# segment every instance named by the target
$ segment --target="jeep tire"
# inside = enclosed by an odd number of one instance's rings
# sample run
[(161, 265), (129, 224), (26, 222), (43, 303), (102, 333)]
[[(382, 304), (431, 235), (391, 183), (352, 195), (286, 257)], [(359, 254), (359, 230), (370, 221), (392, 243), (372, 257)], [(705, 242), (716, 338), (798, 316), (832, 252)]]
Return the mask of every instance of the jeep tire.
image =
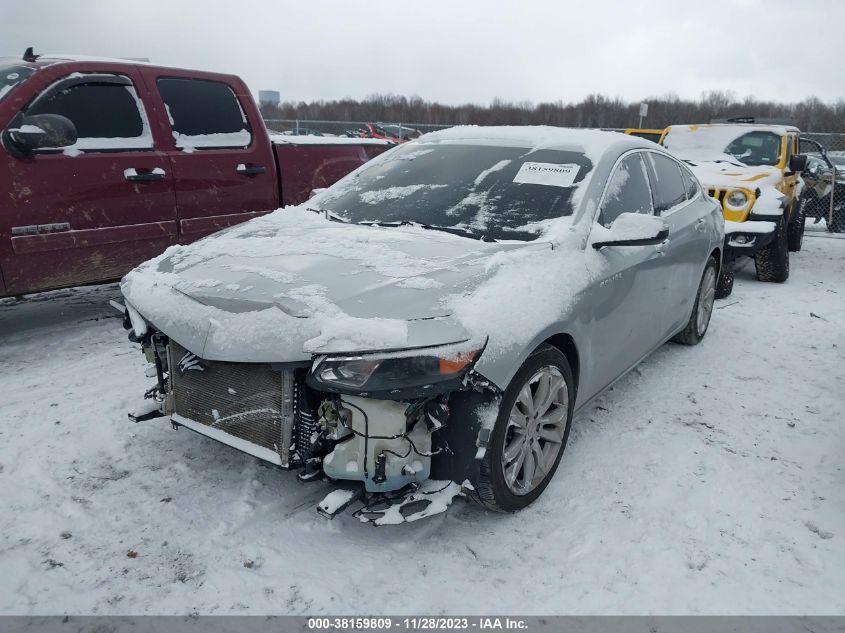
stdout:
[(770, 243), (754, 255), (758, 281), (782, 283), (789, 278), (789, 254), (787, 228), (785, 217), (781, 217), (777, 224), (774, 237)]
[(788, 244), (788, 250), (792, 252), (797, 252), (801, 250), (803, 241), (806, 218), (803, 204), (798, 204), (793, 217), (789, 223), (787, 232)]

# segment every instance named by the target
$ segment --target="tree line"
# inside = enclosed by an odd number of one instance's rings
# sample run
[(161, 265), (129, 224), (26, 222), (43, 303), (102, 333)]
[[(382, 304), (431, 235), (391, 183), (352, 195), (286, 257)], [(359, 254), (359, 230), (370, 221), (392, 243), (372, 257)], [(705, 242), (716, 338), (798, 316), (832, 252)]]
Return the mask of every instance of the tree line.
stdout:
[[(548, 125), (568, 127), (613, 128), (637, 127), (639, 118), (639, 104), (601, 95), (590, 95), (578, 102), (555, 101), (535, 104), (527, 101), (512, 102), (496, 99), (488, 105), (471, 104), (449, 105), (424, 100), (417, 96), (409, 97), (387, 94), (374, 94), (362, 100), (348, 98), (326, 101), (299, 102), (287, 101), (277, 105), (261, 104), (262, 115), (268, 119), (356, 121), (420, 124), (444, 126), (466, 124), (489, 125)], [(672, 94), (648, 99), (648, 114), (643, 123), (645, 128), (661, 128), (674, 123), (706, 123), (713, 119), (746, 116), (789, 119), (806, 132), (845, 132), (845, 98), (828, 104), (813, 96), (795, 104), (756, 100), (752, 97), (738, 99), (732, 92), (708, 91), (696, 100), (682, 99)]]

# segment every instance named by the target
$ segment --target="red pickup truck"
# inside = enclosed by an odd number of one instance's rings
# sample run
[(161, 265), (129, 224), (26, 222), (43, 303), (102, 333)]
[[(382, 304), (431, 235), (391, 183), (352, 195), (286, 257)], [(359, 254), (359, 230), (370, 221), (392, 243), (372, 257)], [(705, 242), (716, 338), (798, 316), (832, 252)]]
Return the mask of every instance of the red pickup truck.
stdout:
[(314, 188), (326, 187), (393, 144), (380, 140), (320, 137), (269, 136), (249, 90), (239, 77), (117, 60), (37, 56), (28, 51), (22, 59), (0, 58), (0, 297), (115, 279), (175, 243), (184, 243), (283, 206), (304, 202)]

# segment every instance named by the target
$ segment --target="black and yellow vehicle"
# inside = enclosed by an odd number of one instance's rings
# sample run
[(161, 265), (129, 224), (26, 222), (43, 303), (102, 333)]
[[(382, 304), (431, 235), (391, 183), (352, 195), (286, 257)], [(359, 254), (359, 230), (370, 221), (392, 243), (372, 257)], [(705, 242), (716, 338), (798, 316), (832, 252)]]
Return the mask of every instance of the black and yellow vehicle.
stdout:
[(661, 129), (631, 128), (623, 130), (625, 134), (639, 137), (657, 143), (659, 143), (665, 130)]
[(744, 122), (693, 125), (673, 125), (666, 128), (660, 142), (668, 151), (688, 164), (710, 195), (719, 201), (723, 208), (726, 235), (722, 269), (716, 296), (727, 297), (732, 290), (736, 260), (745, 256), (753, 257), (758, 280), (781, 283), (789, 277), (789, 252), (801, 250), (805, 219), (797, 202), (799, 177), (807, 162), (807, 157), (799, 153), (799, 129), (786, 125), (764, 125)]

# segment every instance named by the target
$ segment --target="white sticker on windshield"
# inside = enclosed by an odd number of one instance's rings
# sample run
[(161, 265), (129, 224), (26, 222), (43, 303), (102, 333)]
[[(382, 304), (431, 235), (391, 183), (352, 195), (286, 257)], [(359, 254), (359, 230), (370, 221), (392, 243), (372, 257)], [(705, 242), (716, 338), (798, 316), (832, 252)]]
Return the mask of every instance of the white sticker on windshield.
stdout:
[(560, 187), (571, 187), (579, 171), (580, 166), (576, 164), (558, 164), (529, 162), (525, 162), (521, 167), (512, 181), (518, 183), (536, 184)]

